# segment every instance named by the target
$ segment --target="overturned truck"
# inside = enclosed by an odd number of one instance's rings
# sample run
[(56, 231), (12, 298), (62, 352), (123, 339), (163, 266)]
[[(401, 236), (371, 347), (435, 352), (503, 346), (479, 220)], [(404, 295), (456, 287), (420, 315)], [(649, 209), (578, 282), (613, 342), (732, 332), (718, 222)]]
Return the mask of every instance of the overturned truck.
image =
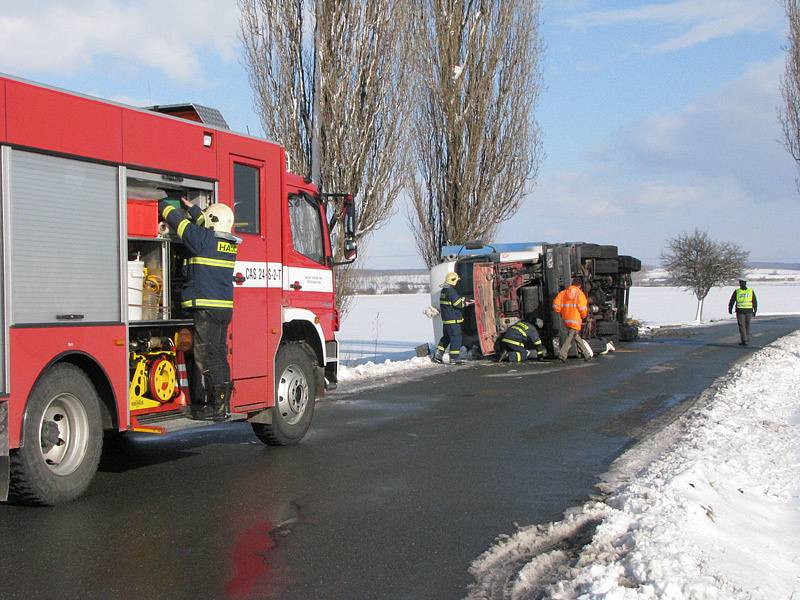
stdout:
[[(465, 346), (475, 355), (492, 356), (497, 350), (497, 340), (507, 328), (522, 319), (536, 324), (548, 353), (555, 355), (559, 350), (564, 330), (559, 315), (552, 311), (552, 302), (558, 292), (568, 286), (573, 278), (580, 279), (589, 302), (589, 315), (584, 322), (582, 333), (594, 352), (602, 352), (611, 343), (632, 340), (638, 336), (638, 330), (627, 318), (632, 281), (631, 274), (641, 269), (641, 261), (631, 256), (619, 255), (617, 246), (578, 242), (572, 243), (488, 244), (474, 242), (461, 246), (449, 246), (442, 249), (443, 262), (431, 269), (431, 295), (433, 307), (438, 307), (439, 294), (446, 274), (452, 271), (458, 273), (460, 280), (456, 287), (459, 293), (476, 302), (466, 308), (463, 329)], [(442, 334), (441, 318), (433, 319), (436, 338)]]

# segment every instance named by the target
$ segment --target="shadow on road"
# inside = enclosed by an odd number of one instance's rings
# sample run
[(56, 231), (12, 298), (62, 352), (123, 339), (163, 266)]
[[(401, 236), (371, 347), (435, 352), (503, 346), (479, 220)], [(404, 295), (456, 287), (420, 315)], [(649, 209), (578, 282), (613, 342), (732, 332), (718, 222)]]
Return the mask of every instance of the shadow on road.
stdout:
[(249, 426), (241, 424), (222, 424), (161, 436), (148, 434), (120, 433), (107, 434), (104, 440), (103, 452), (98, 470), (102, 472), (122, 473), (154, 465), (176, 461), (201, 454), (193, 450), (216, 444), (229, 445), (251, 442), (255, 439)]

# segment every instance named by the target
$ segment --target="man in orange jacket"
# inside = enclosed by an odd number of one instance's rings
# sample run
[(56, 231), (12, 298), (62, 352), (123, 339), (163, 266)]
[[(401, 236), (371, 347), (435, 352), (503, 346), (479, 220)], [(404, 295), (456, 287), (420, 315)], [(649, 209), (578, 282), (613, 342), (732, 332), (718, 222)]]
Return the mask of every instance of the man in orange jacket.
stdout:
[(579, 334), (582, 327), (582, 320), (588, 316), (588, 300), (581, 288), (582, 284), (579, 279), (573, 278), (570, 286), (560, 292), (553, 301), (553, 311), (559, 314), (567, 329), (567, 336), (560, 348), (559, 359), (564, 362), (574, 339), (586, 361), (589, 357), (584, 348), (585, 342)]

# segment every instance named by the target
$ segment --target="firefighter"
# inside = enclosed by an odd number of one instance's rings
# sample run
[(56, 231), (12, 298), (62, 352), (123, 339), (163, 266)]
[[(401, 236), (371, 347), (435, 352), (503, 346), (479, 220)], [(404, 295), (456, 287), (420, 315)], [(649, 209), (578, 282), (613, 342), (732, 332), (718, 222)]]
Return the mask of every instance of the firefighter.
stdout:
[(745, 346), (749, 344), (750, 340), (750, 329), (751, 319), (756, 316), (757, 308), (757, 299), (754, 291), (747, 286), (747, 281), (746, 280), (739, 280), (739, 287), (733, 293), (729, 301), (728, 310), (729, 314), (731, 314), (735, 305), (738, 325), (741, 340), (739, 345)]
[(560, 315), (563, 322), (567, 329), (567, 335), (560, 348), (558, 357), (564, 363), (574, 339), (585, 360), (590, 358), (584, 346), (586, 343), (581, 337), (580, 333), (582, 322), (588, 315), (588, 300), (582, 289), (581, 279), (573, 278), (570, 286), (558, 293), (553, 302), (552, 308), (554, 312)]
[(225, 421), (229, 416), (229, 405), (232, 388), (227, 352), (227, 335), (233, 308), (233, 275), (238, 246), (241, 240), (231, 234), (233, 223), (233, 211), (226, 205), (217, 203), (209, 206), (203, 211), (182, 197), (181, 201), (189, 214), (163, 201), (158, 206), (162, 217), (177, 234), (191, 255), (187, 262), (187, 278), (181, 293), (181, 306), (192, 311), (194, 324), (193, 351), (196, 375), (193, 379), (192, 417), (199, 420)]
[(460, 278), (457, 273), (451, 272), (446, 275), (440, 295), (440, 311), (443, 327), (443, 335), (438, 344), (432, 360), (438, 363), (443, 363), (444, 352), (449, 348), (450, 364), (464, 364), (460, 352), (462, 337), (463, 309), (474, 302), (468, 301), (456, 291), (455, 287)]
[[(544, 348), (537, 329), (534, 325), (524, 320), (520, 320), (505, 331), (499, 341), (502, 351), (500, 360), (506, 358), (511, 362), (522, 362), (530, 358), (535, 358), (542, 361), (544, 357)], [(533, 345), (533, 349), (528, 348)]]

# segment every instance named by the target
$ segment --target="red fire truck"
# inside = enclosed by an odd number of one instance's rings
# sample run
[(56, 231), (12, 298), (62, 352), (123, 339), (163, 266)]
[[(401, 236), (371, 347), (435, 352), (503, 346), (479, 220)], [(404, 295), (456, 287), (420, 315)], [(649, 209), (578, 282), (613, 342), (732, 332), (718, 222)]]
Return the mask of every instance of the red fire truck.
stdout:
[(230, 131), (218, 111), (193, 104), (135, 108), (46, 87), (12, 77), (0, 76), (0, 218), (2, 235), (0, 273), (0, 497), (38, 504), (59, 504), (84, 493), (98, 467), (104, 432), (167, 432), (202, 424), (189, 418), (193, 369), (191, 350), (192, 318), (179, 301), (186, 255), (183, 245), (159, 221), (157, 204), (160, 199), (177, 202), (184, 197), (202, 208), (218, 201), (230, 205), (235, 213), (235, 235), (242, 239), (236, 260), (233, 320), (229, 330), (230, 360), (234, 389), (231, 401), (232, 420), (248, 420), (258, 438), (268, 444), (282, 445), (300, 441), (310, 426), (316, 398), (337, 383), (338, 350), (335, 335), (339, 325), (334, 296), (334, 255), (329, 233), (338, 221), (346, 261), (355, 258), (355, 216), (352, 196), (322, 193), (308, 180), (288, 172), (285, 150), (276, 144)]

